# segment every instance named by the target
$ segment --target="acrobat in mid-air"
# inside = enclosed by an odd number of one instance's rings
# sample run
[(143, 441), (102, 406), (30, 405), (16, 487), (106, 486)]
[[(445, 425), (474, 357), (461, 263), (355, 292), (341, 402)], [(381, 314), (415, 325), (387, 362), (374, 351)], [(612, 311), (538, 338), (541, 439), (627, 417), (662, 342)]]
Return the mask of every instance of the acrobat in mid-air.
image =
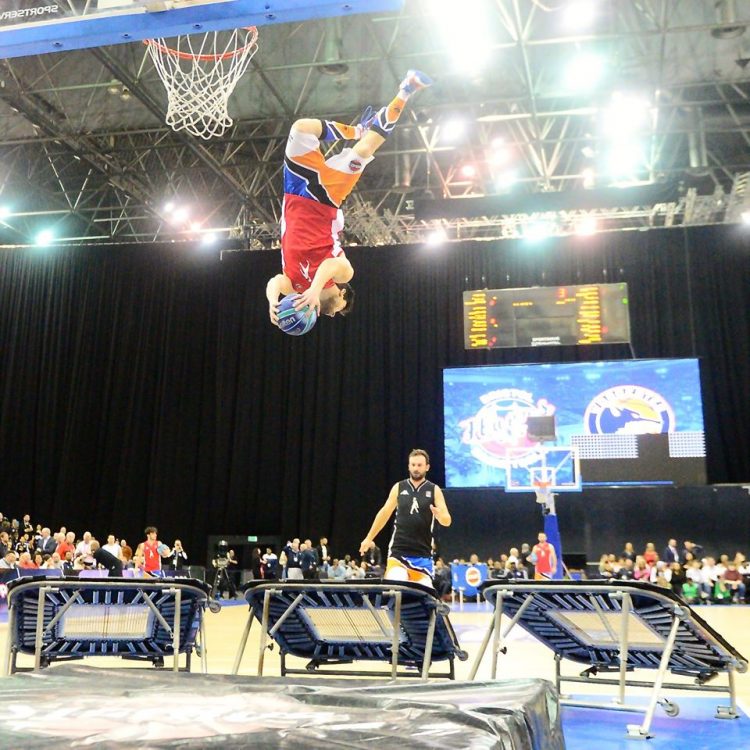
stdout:
[[(308, 307), (316, 313), (331, 316), (350, 313), (355, 295), (349, 283), (355, 272), (340, 244), (338, 236), (345, 224), (340, 206), (353, 189), (364, 169), (395, 126), (410, 95), (432, 84), (431, 79), (420, 71), (410, 70), (402, 82), (395, 98), (377, 112), (368, 107), (359, 124), (354, 126), (321, 119), (299, 119), (292, 125), (286, 146), (283, 172), (284, 190), (281, 225), (282, 272), (271, 278), (266, 287), (270, 318), (277, 325), (279, 297), (295, 293), (300, 295), (293, 306), (298, 310)], [(320, 149), (320, 141), (355, 140), (355, 144), (326, 159)]]

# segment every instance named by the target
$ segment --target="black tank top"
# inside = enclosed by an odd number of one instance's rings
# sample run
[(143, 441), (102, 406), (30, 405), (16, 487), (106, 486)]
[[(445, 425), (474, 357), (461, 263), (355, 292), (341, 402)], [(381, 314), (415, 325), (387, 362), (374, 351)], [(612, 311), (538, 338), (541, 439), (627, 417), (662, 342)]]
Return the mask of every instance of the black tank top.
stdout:
[(389, 556), (430, 557), (432, 552), (432, 532), (434, 520), (430, 507), (434, 503), (436, 484), (426, 480), (416, 488), (409, 479), (399, 481), (397, 507), (392, 537), (389, 547)]

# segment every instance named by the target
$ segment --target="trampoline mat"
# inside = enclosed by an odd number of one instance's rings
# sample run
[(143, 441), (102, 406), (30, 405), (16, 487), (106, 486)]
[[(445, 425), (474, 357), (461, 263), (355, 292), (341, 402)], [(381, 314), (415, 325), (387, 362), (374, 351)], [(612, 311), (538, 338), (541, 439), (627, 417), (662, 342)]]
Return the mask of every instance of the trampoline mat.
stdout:
[(522, 750), (561, 750), (565, 748), (554, 686), (543, 680), (507, 680), (487, 682), (454, 682), (449, 684), (368, 682), (366, 686), (351, 680), (311, 678), (298, 680), (178, 673), (155, 670), (116, 670), (63, 665), (36, 673), (19, 673), (0, 681), (0, 747), (45, 748), (82, 747), (201, 748), (214, 745), (224, 748), (263, 747), (320, 749), (381, 747)]

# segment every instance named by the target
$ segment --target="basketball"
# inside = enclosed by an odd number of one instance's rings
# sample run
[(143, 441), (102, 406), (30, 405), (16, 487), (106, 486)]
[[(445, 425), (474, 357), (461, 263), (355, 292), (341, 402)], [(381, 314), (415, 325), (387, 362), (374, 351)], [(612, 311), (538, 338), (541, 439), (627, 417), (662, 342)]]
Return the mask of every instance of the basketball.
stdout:
[(314, 309), (308, 318), (307, 312), (309, 308), (307, 306), (299, 310), (294, 310), (294, 305), (299, 296), (298, 294), (289, 294), (283, 298), (279, 304), (278, 313), (278, 326), (284, 333), (295, 336), (299, 336), (305, 334), (311, 330), (317, 321), (317, 314)]

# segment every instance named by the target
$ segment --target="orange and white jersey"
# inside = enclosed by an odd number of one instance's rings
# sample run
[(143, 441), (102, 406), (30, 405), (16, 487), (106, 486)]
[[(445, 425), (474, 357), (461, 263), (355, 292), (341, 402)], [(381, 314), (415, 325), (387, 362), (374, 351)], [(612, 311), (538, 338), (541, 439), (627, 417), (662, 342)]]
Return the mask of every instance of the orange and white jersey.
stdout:
[(353, 189), (363, 170), (374, 157), (364, 158), (356, 154), (352, 148), (346, 148), (326, 160), (319, 148), (320, 142), (319, 138), (312, 134), (291, 129), (285, 150), (284, 169), (284, 192), (313, 200), (325, 205), (338, 208)]

